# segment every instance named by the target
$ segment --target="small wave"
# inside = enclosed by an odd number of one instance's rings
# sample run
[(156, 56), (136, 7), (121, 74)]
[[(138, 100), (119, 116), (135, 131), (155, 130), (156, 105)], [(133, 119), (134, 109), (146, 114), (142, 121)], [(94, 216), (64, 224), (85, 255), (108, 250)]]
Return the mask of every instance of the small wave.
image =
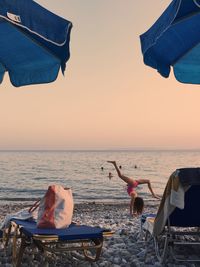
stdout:
[(17, 202), (32, 201), (36, 201), (40, 199), (38, 198), (25, 198), (21, 197), (17, 198), (17, 197), (12, 198), (6, 197), (2, 197), (1, 199), (0, 197), (0, 201), (8, 201)]
[(156, 174), (156, 171), (152, 169), (145, 169), (142, 171), (146, 172), (151, 173), (155, 172)]
[(46, 177), (34, 177), (33, 180), (46, 180), (48, 178)]

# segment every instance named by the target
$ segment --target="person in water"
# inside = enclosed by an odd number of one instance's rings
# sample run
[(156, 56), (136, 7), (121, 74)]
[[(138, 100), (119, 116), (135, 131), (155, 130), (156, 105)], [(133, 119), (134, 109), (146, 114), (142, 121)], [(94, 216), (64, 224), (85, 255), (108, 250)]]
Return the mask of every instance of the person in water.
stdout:
[(108, 176), (110, 180), (113, 176), (111, 172), (110, 171), (108, 175)]
[(131, 197), (130, 206), (130, 216), (142, 214), (144, 206), (144, 202), (142, 198), (140, 197), (138, 197), (138, 195), (135, 189), (140, 184), (147, 184), (150, 191), (154, 198), (160, 199), (160, 197), (156, 195), (153, 191), (150, 181), (151, 180), (145, 179), (138, 179), (136, 180), (132, 178), (130, 178), (122, 174), (121, 174), (120, 170), (117, 165), (115, 161), (106, 161), (109, 163), (113, 164), (116, 170), (119, 177), (120, 178), (126, 183), (127, 183), (127, 192), (130, 197)]

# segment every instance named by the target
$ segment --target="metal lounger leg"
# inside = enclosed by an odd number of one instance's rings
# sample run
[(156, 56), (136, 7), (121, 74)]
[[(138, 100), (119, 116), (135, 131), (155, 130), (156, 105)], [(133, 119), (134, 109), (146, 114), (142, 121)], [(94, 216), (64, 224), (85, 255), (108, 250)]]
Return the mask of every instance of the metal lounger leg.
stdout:
[(159, 261), (159, 262), (164, 264), (166, 260), (167, 256), (169, 252), (168, 249), (169, 240), (169, 236), (167, 233), (166, 236), (162, 237), (164, 238), (162, 245), (161, 243), (161, 239), (160, 241), (159, 238), (154, 237), (154, 243), (156, 255)]
[(11, 235), (12, 224), (10, 223), (7, 234), (5, 231), (4, 236), (5, 244), (4, 242), (5, 245), (3, 246), (7, 247), (8, 245), (9, 240)]
[(27, 245), (26, 240), (26, 238), (24, 237), (22, 237), (21, 242), (20, 249), (19, 247), (19, 252), (16, 258), (16, 267), (20, 267), (21, 265), (22, 260), (24, 252), (25, 249)]
[[(99, 259), (102, 249), (103, 243), (103, 239), (97, 239), (92, 241), (95, 243), (95, 248), (94, 248), (96, 252), (95, 256), (93, 257), (90, 255), (88, 253), (89, 250), (87, 249), (83, 249), (84, 254), (86, 260), (93, 262), (97, 261)], [(82, 243), (83, 248), (84, 248), (84, 243)]]

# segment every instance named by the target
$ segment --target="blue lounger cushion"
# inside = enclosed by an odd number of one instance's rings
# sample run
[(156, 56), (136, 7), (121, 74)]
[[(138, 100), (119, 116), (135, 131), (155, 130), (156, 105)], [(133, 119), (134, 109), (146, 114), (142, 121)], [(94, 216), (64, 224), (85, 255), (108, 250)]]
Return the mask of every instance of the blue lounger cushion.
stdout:
[(20, 225), (21, 229), (22, 232), (27, 236), (32, 237), (35, 235), (53, 235), (57, 236), (60, 241), (74, 240), (87, 239), (94, 239), (101, 238), (103, 237), (103, 233), (105, 229), (99, 227), (95, 227), (83, 225), (77, 225), (72, 223), (68, 228), (62, 229), (45, 229), (37, 228), (37, 226), (35, 222), (31, 221), (17, 220), (15, 219), (11, 221), (13, 221), (18, 225)]

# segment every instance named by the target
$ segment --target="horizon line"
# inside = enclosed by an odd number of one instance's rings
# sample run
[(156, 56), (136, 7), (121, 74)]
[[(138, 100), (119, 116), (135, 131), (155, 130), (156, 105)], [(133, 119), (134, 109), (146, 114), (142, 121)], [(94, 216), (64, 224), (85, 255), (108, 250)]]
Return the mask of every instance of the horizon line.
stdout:
[(132, 149), (120, 148), (113, 149), (106, 148), (108, 149), (0, 149), (0, 152), (96, 152), (107, 152), (111, 151), (115, 152), (125, 151), (123, 152), (140, 151), (162, 151), (200, 151), (200, 148), (130, 148)]

